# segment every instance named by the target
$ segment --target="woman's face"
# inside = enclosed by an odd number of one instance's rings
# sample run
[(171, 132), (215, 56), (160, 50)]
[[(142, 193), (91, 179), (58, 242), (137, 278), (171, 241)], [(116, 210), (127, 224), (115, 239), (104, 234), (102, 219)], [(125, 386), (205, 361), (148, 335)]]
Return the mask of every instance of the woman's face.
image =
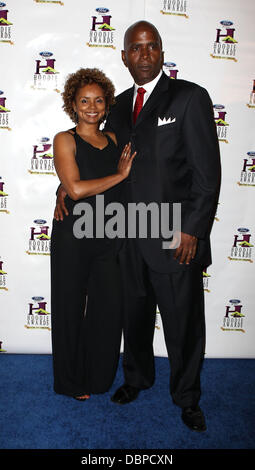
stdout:
[(77, 113), (79, 122), (85, 122), (88, 124), (95, 124), (100, 122), (104, 117), (106, 110), (106, 105), (104, 93), (103, 89), (97, 84), (93, 83), (84, 86), (78, 89), (76, 93), (75, 100), (73, 103), (73, 110)]

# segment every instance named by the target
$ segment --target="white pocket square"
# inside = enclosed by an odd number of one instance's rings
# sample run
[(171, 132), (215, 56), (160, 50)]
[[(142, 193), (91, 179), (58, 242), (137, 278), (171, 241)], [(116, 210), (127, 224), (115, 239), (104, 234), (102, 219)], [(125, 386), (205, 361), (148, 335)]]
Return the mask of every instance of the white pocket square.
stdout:
[(160, 126), (173, 123), (176, 121), (176, 118), (167, 118), (169, 119), (163, 118), (162, 120), (159, 116), (158, 121), (158, 126)]

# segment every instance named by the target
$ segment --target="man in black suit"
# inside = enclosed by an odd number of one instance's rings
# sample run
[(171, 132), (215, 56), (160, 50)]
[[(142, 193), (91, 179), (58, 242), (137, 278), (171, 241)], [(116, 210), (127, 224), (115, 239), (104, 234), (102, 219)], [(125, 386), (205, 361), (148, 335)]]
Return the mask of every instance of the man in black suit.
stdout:
[(215, 212), (220, 182), (220, 164), (218, 140), (214, 121), (212, 104), (207, 91), (196, 84), (182, 80), (170, 80), (162, 70), (163, 62), (162, 41), (158, 31), (150, 22), (139, 21), (128, 28), (125, 34), (122, 60), (134, 79), (135, 85), (119, 95), (108, 117), (105, 129), (115, 132), (120, 149), (130, 140), (136, 153), (129, 179), (125, 183), (124, 204), (132, 203), (181, 204), (181, 230), (178, 248), (174, 249), (175, 235), (167, 250), (162, 248), (162, 237), (126, 238), (119, 253), (122, 268), (125, 299), (124, 342), (123, 366), (125, 382), (115, 393), (112, 398), (115, 403), (126, 404), (136, 399), (140, 391), (152, 386), (154, 379), (153, 337), (155, 326), (156, 305), (158, 305), (162, 319), (167, 350), (171, 368), (170, 391), (174, 403), (182, 408), (182, 419), (189, 428), (203, 432), (206, 428), (204, 415), (198, 404), (200, 397), (200, 371), (204, 356), (205, 338), (204, 304), (202, 270), (211, 263), (211, 256), (209, 235)]
[[(182, 408), (182, 420), (193, 430), (202, 431), (206, 429), (204, 416), (198, 404), (200, 396), (200, 371), (204, 355), (205, 336), (202, 270), (211, 263), (211, 257), (209, 236), (216, 206), (220, 179), (220, 163), (218, 142), (211, 101), (206, 90), (193, 83), (181, 80), (170, 80), (162, 70), (163, 60), (162, 41), (157, 29), (147, 21), (139, 21), (127, 29), (121, 58), (135, 81), (134, 86), (120, 94), (107, 119), (106, 129), (115, 131), (120, 149), (129, 139), (137, 153), (133, 162), (130, 177), (126, 184), (126, 202), (163, 203), (181, 203), (181, 234), (179, 247), (175, 249), (162, 249), (162, 238), (145, 238), (127, 239), (119, 257), (122, 262), (126, 297), (125, 301), (124, 348), (123, 363), (125, 382), (113, 395), (112, 400), (117, 403), (124, 404), (134, 400), (140, 391), (151, 386), (154, 380), (153, 336), (155, 325), (156, 303), (159, 308), (162, 319), (167, 350), (171, 368), (170, 390), (174, 403)], [(142, 108), (137, 118), (133, 116), (137, 98), (142, 102), (141, 93), (143, 97)]]

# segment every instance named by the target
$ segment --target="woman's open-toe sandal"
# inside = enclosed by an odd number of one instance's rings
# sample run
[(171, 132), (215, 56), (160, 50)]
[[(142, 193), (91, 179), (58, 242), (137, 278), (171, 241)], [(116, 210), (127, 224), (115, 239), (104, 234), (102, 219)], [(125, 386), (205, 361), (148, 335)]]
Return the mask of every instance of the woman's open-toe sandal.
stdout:
[(89, 399), (90, 397), (90, 395), (86, 394), (85, 395), (77, 396), (72, 397), (79, 401), (85, 401)]

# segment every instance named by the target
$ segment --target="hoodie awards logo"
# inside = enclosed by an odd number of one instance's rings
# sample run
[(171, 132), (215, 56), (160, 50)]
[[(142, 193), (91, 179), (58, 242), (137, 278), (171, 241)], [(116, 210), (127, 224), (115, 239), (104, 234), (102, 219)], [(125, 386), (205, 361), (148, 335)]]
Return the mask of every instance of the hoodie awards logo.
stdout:
[(233, 60), (237, 63), (236, 54), (236, 44), (239, 42), (234, 38), (235, 28), (233, 28), (233, 21), (220, 21), (221, 26), (225, 27), (225, 31), (220, 28), (216, 28), (216, 37), (215, 41), (213, 45), (213, 52), (209, 55), (215, 59), (224, 59)]
[(161, 321), (161, 316), (158, 306), (156, 306), (156, 310), (155, 323), (155, 329), (160, 330), (161, 328), (160, 329)]
[(224, 331), (233, 331), (246, 332), (243, 328), (244, 320), (245, 315), (242, 312), (243, 305), (242, 307), (241, 302), (241, 301), (237, 299), (231, 299), (226, 307), (225, 315), (223, 319), (223, 325), (221, 326), (221, 330)]
[(215, 104), (214, 106), (213, 104), (214, 112), (214, 118), (216, 126), (218, 138), (219, 141), (223, 142), (228, 143), (227, 137), (228, 129), (229, 124), (226, 121), (226, 116), (227, 112), (223, 109), (226, 107), (220, 104)]
[(1, 212), (9, 214), (8, 207), (8, 194), (5, 192), (4, 187), (5, 184), (1, 177), (0, 178), (0, 214)]
[(209, 288), (209, 282), (211, 275), (207, 273), (207, 268), (204, 268), (203, 271), (203, 287), (204, 291), (209, 293), (211, 292)]
[(163, 67), (164, 70), (167, 75), (172, 79), (176, 79), (179, 71), (180, 70), (176, 69), (176, 64), (173, 62), (164, 62)]
[(190, 17), (187, 14), (187, 0), (163, 0), (163, 3), (162, 10), (159, 11), (163, 14), (170, 15), (182, 16), (188, 18)]
[(11, 129), (9, 126), (9, 116), (10, 110), (6, 105), (6, 97), (2, 96), (4, 95), (4, 92), (0, 90), (0, 129), (11, 130)]
[(58, 88), (58, 76), (59, 72), (56, 70), (55, 65), (56, 59), (53, 58), (53, 53), (48, 51), (43, 51), (38, 54), (42, 57), (35, 60), (35, 65), (34, 82), (31, 87), (36, 90), (51, 90), (55, 91), (59, 93), (60, 91)]
[(219, 214), (218, 215), (219, 209), (219, 207), (221, 203), (219, 202), (217, 203), (216, 212), (214, 218), (215, 221), (218, 222), (220, 221)]
[(48, 3), (61, 5), (62, 7), (64, 4), (64, 2), (57, 0), (34, 0), (36, 4), (37, 3), (45, 3), (49, 4)]
[(52, 145), (48, 137), (42, 137), (39, 141), (39, 145), (33, 145), (33, 155), (31, 159), (30, 166), (28, 172), (31, 174), (56, 175), (54, 164), (54, 157), (51, 151)]
[(47, 311), (47, 303), (44, 299), (44, 297), (36, 296), (32, 298), (32, 302), (29, 303), (28, 306), (27, 323), (25, 324), (25, 328), (30, 329), (44, 329), (51, 330), (50, 319), (50, 312)]
[(7, 351), (2, 348), (2, 346), (3, 342), (1, 340), (0, 343), (0, 353), (4, 353)]
[(50, 255), (50, 236), (48, 235), (49, 231), (49, 227), (46, 220), (38, 219), (33, 221), (36, 226), (30, 227), (30, 234), (29, 245), (28, 250), (25, 252), (30, 255)]
[(255, 108), (255, 80), (253, 80), (253, 87), (250, 93), (250, 96), (249, 103), (247, 103), (247, 106), (250, 108)]
[(8, 290), (7, 286), (7, 282), (6, 280), (7, 272), (4, 270), (3, 263), (4, 265), (3, 261), (0, 260), (0, 290), (4, 290), (6, 291)]
[(89, 35), (89, 40), (86, 44), (90, 47), (106, 47), (116, 49), (114, 43), (115, 37), (114, 39), (114, 34), (115, 28), (111, 24), (111, 20), (112, 16), (108, 13), (111, 11), (107, 8), (96, 8), (96, 13), (97, 11), (98, 16), (92, 16), (92, 24)]
[(247, 261), (251, 263), (253, 263), (252, 256), (252, 249), (254, 246), (251, 242), (251, 237), (250, 230), (247, 228), (242, 227), (237, 229), (238, 234), (235, 234), (233, 244), (231, 248), (231, 253), (228, 259), (232, 261), (232, 260), (237, 261)]
[(240, 179), (241, 180), (236, 183), (240, 186), (255, 186), (255, 152), (253, 151), (249, 151), (251, 152), (247, 152), (248, 158), (244, 158), (243, 161)]
[(12, 40), (12, 27), (13, 23), (11, 23), (8, 19), (8, 12), (9, 12), (6, 8), (6, 4), (2, 2), (0, 2), (0, 42), (3, 43), (8, 43), (12, 45), (14, 44)]

